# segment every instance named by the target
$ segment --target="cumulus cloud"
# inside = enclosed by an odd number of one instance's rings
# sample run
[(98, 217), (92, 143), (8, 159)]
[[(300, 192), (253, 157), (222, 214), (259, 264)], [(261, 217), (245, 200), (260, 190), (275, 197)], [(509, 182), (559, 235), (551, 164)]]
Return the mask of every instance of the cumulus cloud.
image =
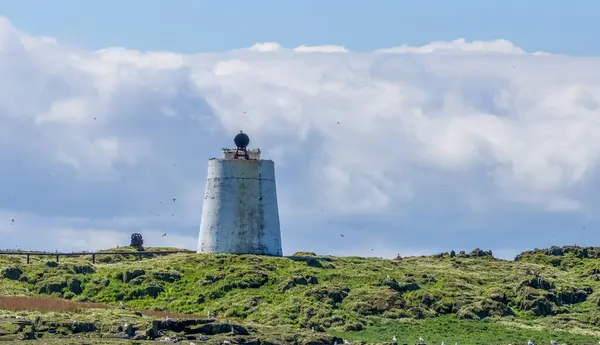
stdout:
[(26, 242), (30, 246), (88, 248), (95, 245), (127, 244), (129, 233), (144, 230), (150, 235), (169, 231), (175, 243), (193, 249), (200, 218), (207, 158), (218, 155), (221, 147), (230, 146), (232, 136), (242, 128), (266, 154), (276, 160), (285, 253), (301, 250), (353, 255), (370, 252), (369, 243), (380, 253), (419, 253), (429, 250), (496, 248), (506, 252), (559, 243), (585, 243), (591, 235), (599, 200), (592, 191), (598, 185), (600, 150), (600, 59), (559, 56), (537, 52), (529, 53), (507, 40), (434, 42), (420, 47), (401, 46), (370, 52), (352, 52), (338, 45), (285, 48), (276, 43), (259, 43), (249, 48), (217, 53), (187, 55), (174, 52), (141, 52), (118, 47), (88, 52), (61, 44), (52, 38), (31, 36), (14, 28), (7, 19), (0, 19), (0, 154), (2, 158), (0, 208), (4, 219), (0, 226), (10, 248)]

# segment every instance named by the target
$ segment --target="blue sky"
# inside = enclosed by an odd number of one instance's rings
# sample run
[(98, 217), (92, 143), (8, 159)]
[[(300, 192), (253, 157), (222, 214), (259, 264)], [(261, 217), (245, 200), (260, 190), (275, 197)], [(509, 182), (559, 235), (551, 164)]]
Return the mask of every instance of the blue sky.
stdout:
[(11, 19), (16, 26), (34, 34), (55, 36), (63, 41), (93, 49), (118, 46), (141, 50), (166, 50), (187, 53), (219, 51), (250, 46), (258, 42), (277, 42), (285, 46), (337, 44), (353, 50), (366, 51), (404, 44), (422, 45), (439, 40), (451, 40), (461, 37), (471, 40), (492, 40), (501, 38), (511, 41), (529, 51), (539, 50), (576, 55), (594, 55), (600, 51), (600, 46), (593, 44), (600, 29), (596, 14), (600, 12), (600, 3), (593, 0), (581, 0), (576, 3), (558, 0), (516, 0), (494, 1), (462, 0), (451, 1), (433, 0), (411, 1), (389, 0), (366, 1), (354, 0), (330, 0), (283, 1), (271, 0), (241, 1), (224, 0), (218, 1), (186, 0), (168, 1), (155, 0), (105, 1), (62, 0), (58, 2), (26, 0), (12, 1), (0, 1), (0, 13)]
[(130, 233), (142, 232), (148, 245), (196, 248), (208, 158), (219, 154), (241, 127), (251, 135), (252, 143), (276, 162), (284, 254), (307, 250), (325, 254), (392, 256), (426, 254), (453, 250), (489, 249), (507, 259), (524, 250), (566, 244), (597, 245), (600, 169), (600, 48), (594, 41), (600, 26), (592, 14), (600, 12), (599, 1), (579, 1), (575, 7), (563, 1), (394, 1), (96, 1), (0, 1), (0, 150), (0, 159), (6, 163), (0, 171), (0, 230), (7, 248), (90, 250), (126, 244)]

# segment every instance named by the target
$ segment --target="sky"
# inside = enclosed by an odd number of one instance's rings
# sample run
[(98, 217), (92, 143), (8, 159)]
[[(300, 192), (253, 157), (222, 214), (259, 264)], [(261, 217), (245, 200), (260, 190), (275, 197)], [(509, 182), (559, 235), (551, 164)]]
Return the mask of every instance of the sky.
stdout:
[(92, 250), (128, 244), (131, 232), (142, 232), (146, 245), (196, 248), (208, 158), (220, 155), (220, 148), (233, 146), (232, 138), (242, 128), (267, 158), (275, 159), (284, 255), (310, 250), (320, 254), (388, 257), (431, 254), (453, 250), (491, 249), (500, 258), (511, 258), (523, 250), (569, 244), (598, 245), (600, 169), (600, 46), (592, 44), (600, 26), (591, 16), (600, 9), (600, 3), (589, 0), (570, 7), (565, 1), (442, 2), (360, 1), (249, 1), (129, 1), (45, 2), (0, 0), (0, 197), (0, 247), (43, 250)]

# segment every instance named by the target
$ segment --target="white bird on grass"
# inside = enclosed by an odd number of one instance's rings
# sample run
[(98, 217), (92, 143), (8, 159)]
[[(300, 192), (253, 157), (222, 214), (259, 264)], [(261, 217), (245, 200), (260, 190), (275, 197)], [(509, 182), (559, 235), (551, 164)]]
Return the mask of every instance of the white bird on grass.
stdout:
[(419, 342), (420, 344), (424, 344), (425, 340), (424, 341), (423, 337), (419, 337)]
[(534, 343), (530, 340), (528, 340), (528, 345), (534, 345)]
[(395, 335), (394, 335), (392, 339), (395, 344), (397, 341), (397, 339)]
[(558, 345), (558, 342), (557, 342), (553, 340), (551, 340), (551, 345)]

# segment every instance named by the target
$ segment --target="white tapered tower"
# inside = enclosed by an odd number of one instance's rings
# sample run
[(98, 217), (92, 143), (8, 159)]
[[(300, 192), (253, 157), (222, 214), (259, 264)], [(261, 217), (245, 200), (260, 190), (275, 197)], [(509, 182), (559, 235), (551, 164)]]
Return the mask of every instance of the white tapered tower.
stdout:
[(282, 249), (274, 167), (274, 161), (260, 159), (260, 149), (247, 150), (250, 138), (241, 131), (234, 139), (237, 149), (223, 149), (223, 157), (210, 159), (208, 165), (208, 172), (202, 214), (198, 247), (198, 253), (262, 254), (267, 255), (282, 256)]

